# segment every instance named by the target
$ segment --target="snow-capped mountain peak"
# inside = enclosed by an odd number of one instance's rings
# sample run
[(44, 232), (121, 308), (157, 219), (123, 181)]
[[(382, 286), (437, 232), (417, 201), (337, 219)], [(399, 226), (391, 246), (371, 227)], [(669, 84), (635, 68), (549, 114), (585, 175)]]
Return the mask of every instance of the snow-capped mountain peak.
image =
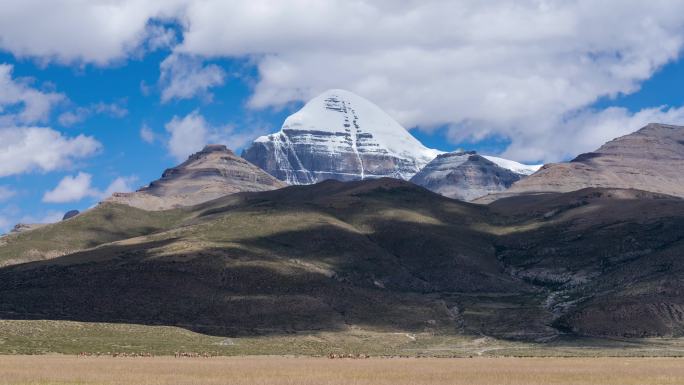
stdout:
[(243, 157), (261, 167), (273, 175), (292, 184), (308, 184), (327, 179), (354, 180), (387, 176), (408, 179), (441, 152), (424, 146), (403, 127), (375, 104), (349, 91), (337, 89), (332, 89), (321, 94), (310, 101), (301, 109), (287, 118), (279, 132), (257, 138), (251, 147), (243, 151)]
[(356, 136), (372, 135), (376, 142), (392, 153), (413, 156), (417, 154), (422, 157), (432, 159), (442, 152), (427, 148), (415, 138), (402, 126), (376, 105), (368, 100), (349, 91), (338, 89), (331, 89), (314, 98), (301, 109), (287, 118), (282, 126), (282, 130), (293, 130), (339, 132), (352, 131), (351, 140)]

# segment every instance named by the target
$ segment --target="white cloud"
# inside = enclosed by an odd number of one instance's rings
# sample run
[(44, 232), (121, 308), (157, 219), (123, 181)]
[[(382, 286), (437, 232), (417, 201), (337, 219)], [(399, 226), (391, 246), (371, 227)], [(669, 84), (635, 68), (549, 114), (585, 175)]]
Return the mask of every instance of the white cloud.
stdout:
[(218, 66), (213, 64), (204, 66), (202, 60), (195, 57), (191, 57), (186, 55), (178, 55), (172, 54), (163, 61), (160, 66), (161, 72), (159, 82), (162, 89), (161, 98), (162, 102), (167, 102), (173, 99), (188, 99), (197, 96), (201, 96), (207, 99), (211, 99), (212, 95), (209, 91), (209, 88), (221, 85), (225, 82), (225, 72)]
[(148, 50), (153, 51), (160, 49), (168, 48), (173, 46), (177, 43), (177, 39), (176, 32), (172, 28), (168, 28), (161, 25), (149, 24), (146, 29), (146, 43)]
[(138, 179), (135, 177), (118, 177), (103, 191), (92, 186), (92, 175), (84, 172), (79, 172), (76, 176), (64, 176), (55, 188), (46, 192), (43, 196), (42, 201), (48, 203), (55, 203), (78, 202), (85, 198), (92, 198), (103, 199), (110, 196), (113, 192), (128, 192), (133, 190), (132, 184)]
[(196, 110), (190, 114), (182, 118), (175, 116), (165, 126), (166, 130), (171, 134), (167, 144), (170, 154), (178, 160), (181, 161), (191, 154), (202, 149), (203, 146), (208, 143), (209, 132), (207, 123), (203, 117)]
[(173, 0), (157, 1), (123, 0), (119, 1), (103, 0), (56, 0), (50, 1), (34, 0), (0, 1), (0, 47), (20, 57), (34, 57), (44, 60), (53, 60), (62, 63), (78, 63), (82, 62), (106, 65), (115, 60), (123, 59), (151, 37), (153, 41), (160, 40), (159, 32), (148, 26), (151, 18), (165, 19), (176, 14), (182, 2)]
[(6, 201), (15, 195), (16, 195), (16, 191), (6, 186), (4, 186), (0, 185), (0, 202)]
[(52, 203), (74, 202), (79, 201), (86, 197), (98, 196), (98, 192), (91, 187), (92, 174), (80, 172), (75, 176), (65, 176), (54, 189), (46, 192), (43, 197), (43, 202)]
[(149, 144), (151, 144), (155, 142), (157, 138), (156, 134), (154, 132), (147, 124), (143, 124), (140, 129), (140, 136), (143, 141)]
[(128, 113), (128, 110), (124, 107), (117, 103), (108, 103), (100, 102), (91, 106), (91, 108), (95, 113), (100, 114), (104, 114), (108, 115), (112, 117), (121, 118), (125, 117)]
[(571, 158), (580, 153), (593, 151), (606, 142), (613, 139), (633, 132), (652, 122), (659, 122), (667, 124), (684, 125), (684, 107), (671, 108), (661, 107), (643, 109), (635, 113), (631, 112), (624, 108), (613, 107), (602, 110), (586, 110), (567, 117), (563, 121), (546, 123), (546, 130), (556, 133), (552, 136), (537, 136), (532, 132), (521, 132), (522, 137), (508, 148), (504, 155), (514, 158), (523, 158), (530, 157), (543, 159), (546, 154), (550, 153), (557, 154), (561, 158)]
[[(306, 100), (330, 87), (347, 88), (374, 101), (408, 127), (417, 126), (425, 130), (444, 124), (452, 126), (452, 139), (480, 139), (488, 135), (507, 137), (512, 141), (508, 154), (517, 154), (518, 160), (535, 160), (517, 150), (531, 137), (529, 153), (548, 161), (562, 158), (559, 152), (540, 145), (560, 135), (567, 116), (580, 114), (598, 98), (634, 92), (663, 65), (679, 57), (684, 41), (684, 2), (677, 0), (579, 0), (461, 1), (319, 0), (165, 1), (49, 1), (30, 0), (0, 3), (0, 47), (17, 55), (58, 61), (106, 64), (125, 57), (145, 43), (150, 47), (174, 45), (170, 32), (151, 27), (150, 19), (177, 20), (182, 31), (172, 55), (161, 65), (162, 101), (199, 96), (210, 97), (209, 89), (225, 81), (221, 68), (203, 65), (206, 59), (217, 57), (246, 58), (257, 66), (258, 74), (249, 105), (254, 108), (277, 107), (292, 101)], [(576, 153), (580, 148), (571, 143), (566, 150)]]
[(83, 121), (95, 114), (101, 114), (116, 118), (124, 118), (128, 113), (128, 109), (117, 103), (110, 103), (98, 102), (85, 107), (78, 107), (71, 111), (67, 111), (59, 115), (58, 120), (62, 126), (70, 126)]
[(92, 137), (81, 135), (74, 137), (66, 137), (59, 132), (47, 127), (0, 127), (0, 177), (23, 173), (35, 170), (46, 171), (52, 171), (70, 166), (74, 160), (92, 156), (100, 150), (101, 144)]
[(127, 177), (118, 177), (113, 181), (109, 185), (104, 191), (100, 193), (99, 197), (102, 199), (106, 198), (110, 196), (116, 192), (129, 192), (135, 190), (134, 184), (137, 182), (138, 178), (134, 176), (129, 176)]
[(58, 122), (63, 126), (71, 126), (75, 124), (79, 123), (87, 119), (90, 114), (90, 112), (87, 108), (83, 107), (79, 107), (72, 111), (68, 111), (64, 112), (58, 116)]
[(167, 144), (170, 154), (179, 161), (183, 161), (190, 155), (200, 150), (208, 143), (223, 144), (233, 150), (239, 149), (262, 133), (263, 129), (248, 130), (237, 132), (234, 125), (214, 126), (210, 125), (198, 111), (194, 111), (184, 117), (174, 116), (172, 120), (165, 125), (166, 130), (170, 135)]
[[(22, 124), (46, 121), (53, 106), (65, 98), (62, 94), (50, 92), (43, 92), (31, 87), (28, 82), (12, 78), (13, 66), (8, 64), (0, 64), (0, 120), (5, 124), (22, 123)], [(18, 108), (18, 112), (7, 113), (5, 110), (12, 107)]]
[[(254, 108), (277, 106), (296, 100), (306, 100), (328, 88), (347, 88), (374, 101), (408, 127), (419, 126), (426, 130), (444, 124), (458, 126), (461, 132), (453, 138), (481, 139), (487, 134), (510, 138), (512, 150), (527, 145), (523, 140), (533, 137), (542, 139), (530, 144), (529, 151), (544, 160), (557, 160), (562, 154), (537, 145), (562, 134), (560, 127), (549, 123), (562, 121), (567, 114), (583, 109), (601, 97), (633, 92), (662, 65), (677, 58), (684, 40), (684, 2), (661, 0), (646, 2), (634, 0), (522, 1), (319, 1), (256, 1), (227, 3), (217, 0), (191, 3), (185, 12), (186, 31), (176, 53), (210, 56), (253, 57), (258, 66), (259, 76), (250, 104)], [(536, 160), (529, 155), (510, 150), (521, 160)]]

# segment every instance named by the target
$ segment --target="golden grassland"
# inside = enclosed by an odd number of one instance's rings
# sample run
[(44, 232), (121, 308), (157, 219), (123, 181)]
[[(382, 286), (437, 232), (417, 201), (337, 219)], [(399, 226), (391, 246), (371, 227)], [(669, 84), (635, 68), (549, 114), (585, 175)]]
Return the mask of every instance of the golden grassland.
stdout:
[(347, 384), (362, 385), (420, 385), (424, 384), (479, 385), (491, 384), (504, 385), (566, 384), (579, 385), (684, 384), (684, 360), (676, 358), (463, 358), (459, 359), (413, 358), (329, 359), (323, 358), (269, 357), (244, 357), (186, 358), (162, 357), (140, 358), (84, 357), (57, 355), (40, 356), (0, 356), (0, 384), (25, 385), (50, 385), (81, 384), (96, 385), (125, 384), (148, 385), (206, 385), (219, 384), (252, 385), (276, 384), (319, 385)]

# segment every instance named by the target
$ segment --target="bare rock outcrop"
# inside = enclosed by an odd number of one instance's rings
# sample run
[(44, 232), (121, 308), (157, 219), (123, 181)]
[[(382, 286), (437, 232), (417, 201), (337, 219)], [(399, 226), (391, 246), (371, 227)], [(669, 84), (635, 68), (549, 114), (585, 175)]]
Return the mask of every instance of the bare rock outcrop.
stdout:
[(510, 187), (513, 183), (525, 176), (501, 167), (473, 151), (467, 152), (454, 152), (439, 155), (411, 179), (412, 182), (447, 197), (468, 201), (493, 193), (503, 191)]
[(147, 186), (135, 192), (129, 193), (115, 193), (105, 201), (109, 202), (120, 203), (147, 210), (161, 210), (195, 205), (227, 195), (240, 192), (266, 191), (284, 187), (285, 184), (244, 159), (237, 156), (223, 145), (207, 145), (203, 150), (190, 156), (185, 162), (164, 172), (161, 179), (154, 181)]

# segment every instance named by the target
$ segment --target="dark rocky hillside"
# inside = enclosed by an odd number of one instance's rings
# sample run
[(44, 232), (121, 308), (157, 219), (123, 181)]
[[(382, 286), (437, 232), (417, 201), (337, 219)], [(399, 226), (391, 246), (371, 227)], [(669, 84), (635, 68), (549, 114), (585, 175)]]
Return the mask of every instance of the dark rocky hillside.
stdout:
[(0, 317), (10, 319), (58, 319), (175, 325), (219, 335), (287, 334), (297, 331), (335, 331), (358, 327), (374, 330), (447, 334), (489, 335), (501, 338), (546, 341), (562, 334), (609, 336), (682, 336), (682, 253), (684, 246), (684, 199), (632, 190), (600, 189), (507, 198), (484, 207), (445, 198), (408, 182), (391, 179), (345, 182), (332, 181), (257, 193), (239, 193), (188, 208), (175, 210), (146, 228), (141, 226), (129, 236), (101, 237), (108, 225), (105, 220), (99, 232), (83, 232), (98, 218), (134, 208), (108, 203), (68, 221), (25, 233), (33, 236), (8, 240), (6, 246), (27, 249), (45, 233), (55, 238), (60, 230), (83, 237), (71, 253), (42, 261), (15, 264), (0, 269)]

